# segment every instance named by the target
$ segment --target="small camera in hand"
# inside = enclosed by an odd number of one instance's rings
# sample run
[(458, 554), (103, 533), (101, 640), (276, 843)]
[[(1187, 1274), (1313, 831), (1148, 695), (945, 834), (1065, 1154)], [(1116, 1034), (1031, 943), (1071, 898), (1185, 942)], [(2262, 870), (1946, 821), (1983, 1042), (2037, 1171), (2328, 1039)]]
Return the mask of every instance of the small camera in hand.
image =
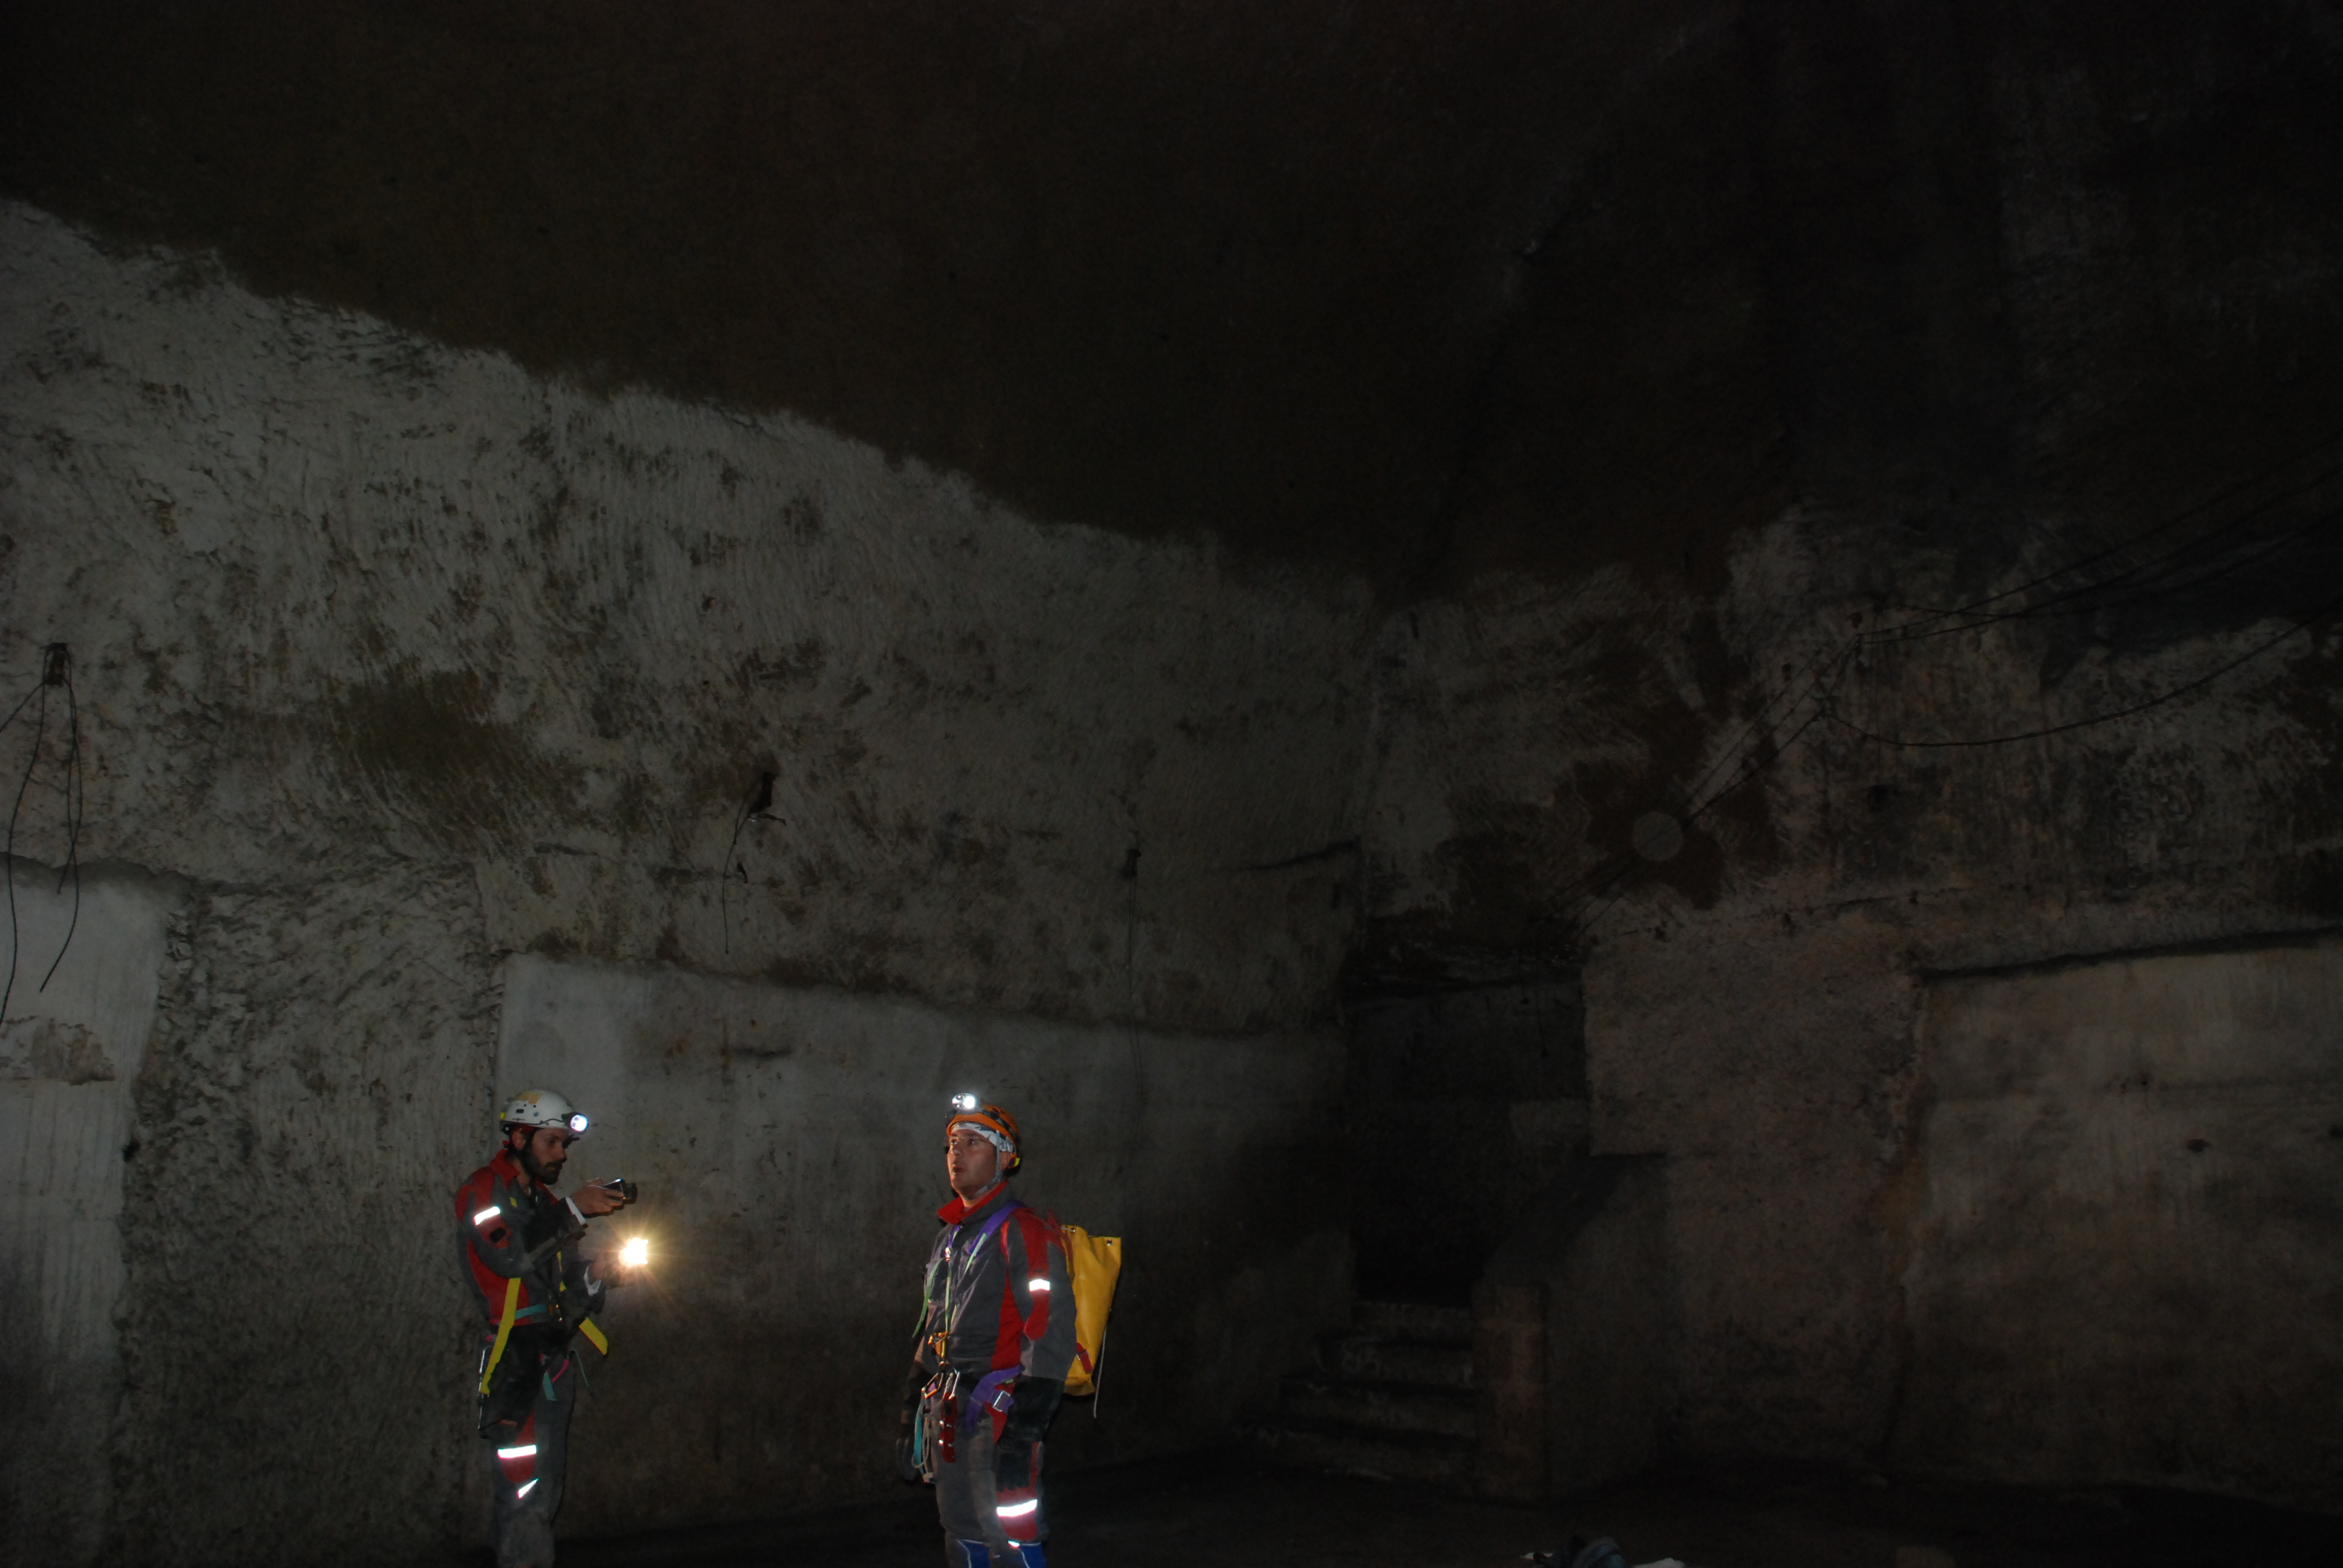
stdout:
[(639, 1199), (639, 1186), (632, 1181), (622, 1177), (613, 1177), (600, 1181), (596, 1184), (620, 1199), (622, 1202), (632, 1203)]

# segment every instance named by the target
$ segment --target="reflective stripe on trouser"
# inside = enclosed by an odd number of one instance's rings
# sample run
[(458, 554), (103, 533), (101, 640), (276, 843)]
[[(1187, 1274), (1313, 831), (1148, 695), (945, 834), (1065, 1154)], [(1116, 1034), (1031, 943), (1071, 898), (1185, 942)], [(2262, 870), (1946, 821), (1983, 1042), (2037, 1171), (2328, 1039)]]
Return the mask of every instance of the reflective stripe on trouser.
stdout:
[(572, 1356), (564, 1355), (549, 1362), (550, 1373), (540, 1381), (529, 1418), (517, 1430), (496, 1429), (501, 1433), (484, 1443), (494, 1483), (493, 1538), (498, 1568), (552, 1568), (554, 1558), (553, 1523), (561, 1501), (565, 1475), (567, 1431), (579, 1382)]
[[(993, 1561), (990, 1548), (980, 1541), (958, 1541), (946, 1537), (947, 1563), (950, 1568), (990, 1568)], [(1022, 1568), (1048, 1568), (1044, 1546), (1039, 1543), (1027, 1543), (1017, 1548), (1017, 1555), (1004, 1561), (1003, 1568), (1013, 1568), (1021, 1562)]]
[[(983, 1543), (989, 1546), (994, 1568), (1009, 1568), (1021, 1561), (1014, 1545), (1002, 1535), (995, 1512), (994, 1468), (995, 1451), (990, 1417), (980, 1417), (974, 1432), (958, 1433), (953, 1460), (937, 1463), (935, 1492), (940, 1521), (947, 1539), (947, 1560), (957, 1567), (961, 1560), (958, 1542)], [(1046, 1503), (1038, 1509), (1034, 1539), (1047, 1541)], [(1041, 1478), (1036, 1476), (1035, 1497), (1042, 1497)]]

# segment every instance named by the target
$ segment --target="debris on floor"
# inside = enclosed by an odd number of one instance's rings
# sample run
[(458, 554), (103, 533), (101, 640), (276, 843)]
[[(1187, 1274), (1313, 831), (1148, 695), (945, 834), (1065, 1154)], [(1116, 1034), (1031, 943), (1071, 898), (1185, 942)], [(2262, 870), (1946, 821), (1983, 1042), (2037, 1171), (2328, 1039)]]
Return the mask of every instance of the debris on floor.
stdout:
[[(2333, 1517), (2185, 1495), (2133, 1491), (2090, 1495), (1907, 1484), (1876, 1487), (1835, 1473), (1806, 1470), (1659, 1474), (1551, 1504), (1516, 1505), (1439, 1490), (1263, 1466), (1248, 1448), (1067, 1473), (1058, 1483), (1050, 1559), (1063, 1568), (1182, 1568), (1206, 1558), (1222, 1568), (1566, 1568), (1596, 1543), (1616, 1553), (1610, 1568), (2230, 1568), (2239, 1563), (2284, 1567), (2335, 1561)], [(933, 1500), (909, 1490), (897, 1496), (810, 1513), (563, 1543), (563, 1568), (768, 1568), (814, 1561), (836, 1568), (897, 1568), (938, 1555)]]
[[(1523, 1560), (1546, 1568), (1631, 1568), (1617, 1543), (1607, 1536), (1590, 1542), (1574, 1536), (1567, 1546), (1552, 1553), (1531, 1552), (1523, 1554)], [(1635, 1565), (1632, 1568), (1687, 1568), (1686, 1564), (1673, 1556)]]

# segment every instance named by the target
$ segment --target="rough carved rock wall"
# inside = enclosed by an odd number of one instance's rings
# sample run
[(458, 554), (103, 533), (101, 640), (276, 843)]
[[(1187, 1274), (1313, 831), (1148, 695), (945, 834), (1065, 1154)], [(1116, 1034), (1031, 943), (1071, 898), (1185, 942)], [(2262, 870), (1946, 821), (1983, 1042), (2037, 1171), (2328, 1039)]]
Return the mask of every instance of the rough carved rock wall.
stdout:
[[(1352, 677), (1367, 601), (1337, 582), (1230, 583), (1207, 547), (1031, 525), (967, 487), (796, 421), (542, 383), (493, 355), (438, 349), (361, 317), (255, 298), (191, 257), (105, 251), (52, 217), (15, 206), (0, 215), (5, 664), (33, 678), (42, 643), (70, 643), (88, 772), (84, 859), (165, 875), (180, 890), (127, 1159), (111, 1540), (142, 1561), (414, 1557), (461, 1540), (479, 1503), (462, 1427), (466, 1311), (451, 1278), (445, 1193), (484, 1151), (493, 1082), (498, 964), (511, 951), (698, 970), (781, 987), (833, 986), (1091, 1028), (1110, 1020), (1223, 1035), (1322, 1029), (1353, 909), (1347, 860), (1308, 854), (1346, 832), (1363, 715)], [(758, 1512), (814, 1501), (814, 1485), (744, 1495), (740, 1473), (694, 1466), (699, 1493), (662, 1497), (659, 1514)], [(64, 862), (62, 816), (33, 811), (15, 849), (26, 868)], [(1231, 1286), (1310, 1295), (1343, 1263), (1322, 1246), (1303, 1279)], [(732, 831), (762, 771), (777, 775), (773, 819)], [(62, 1531), (88, 1533), (90, 1500), (65, 1498)]]
[[(1909, 1360), (1903, 1275), (1913, 1242), (1919, 1119), (1932, 1094), (1917, 1023), (1929, 974), (2331, 929), (2337, 919), (2335, 790), (2343, 786), (2343, 643), (2332, 628), (2290, 637), (2284, 613), (2152, 646), (2107, 648), (2045, 686), (2045, 634), (2030, 623), (1851, 658), (1825, 719), (1758, 765), (1819, 709), (1813, 668), (1878, 600), (1856, 580), (1865, 559), (1896, 561), (1899, 588), (1922, 603), (1956, 588), (1922, 558), (1853, 548), (1845, 531), (1787, 522), (1749, 542), (1721, 604), (1651, 593), (1622, 573), (1564, 591), (1517, 581), (1402, 618), (1386, 631), (1379, 782), (1368, 839), (1381, 942), (1395, 965), (1455, 942), (1583, 944), (1594, 1151), (1668, 1155), (1679, 1353), (1673, 1440), (1691, 1452), (1798, 1454), (1855, 1465), (1880, 1462), (1903, 1420), (1930, 1419), (1897, 1403)], [(1855, 734), (1978, 735), (2020, 713), (2051, 723), (2143, 701), (2276, 638), (2267, 654), (2187, 698), (2116, 723), (2013, 745), (1947, 751), (1893, 749)], [(2102, 1448), (2070, 1440), (2064, 1458), (2109, 1479), (2193, 1484), (2221, 1467), (2153, 1471), (2119, 1438), (2164, 1398), (2147, 1376), (2130, 1384), (2143, 1406), (2100, 1412)], [(2255, 1388), (2231, 1382), (2228, 1403), (2203, 1412), (2207, 1452), (2258, 1455), (2270, 1440)], [(2286, 1145), (2229, 1154), (2343, 1177), (2328, 1118), (2313, 1105), (2287, 1126)], [(1683, 849), (1654, 861), (1634, 850), (1637, 819), (1705, 797), (1745, 769), (1751, 781), (1682, 829)], [(2266, 1496), (2332, 1507), (2333, 1492), (2271, 1454), (2258, 1468)], [(1898, 1450), (1954, 1470), (1991, 1457), (1905, 1430)], [(2243, 1234), (2259, 1229), (2250, 1182), (2205, 1222)], [(2016, 1313), (1997, 1325), (2016, 1362), (2046, 1352)]]
[[(1414, 15), (1341, 34), (1302, 11), (1263, 49), (1170, 10), (1161, 50), (1013, 18), (932, 52), (980, 119), (1036, 62), (1039, 108), (977, 151), (949, 112), (902, 141), (734, 116), (742, 90), (776, 115), (754, 29), (667, 33), (646, 56), (612, 9), (546, 47), (456, 51), (476, 9), (365, 21), (25, 6), (9, 189), (181, 254), (105, 253), (27, 207), (6, 216), (5, 656), (28, 678), (36, 642), (75, 641), (94, 731), (91, 852), (184, 879), (186, 970), (242, 997), (294, 998), (301, 952), (343, 950), (279, 904), (330, 886), (445, 913), (348, 946), (389, 966), (428, 957), (434, 1060), (501, 952), (673, 965), (766, 982), (911, 991), (938, 1004), (1215, 1030), (1310, 1026), (1353, 938), (1373, 974), (1571, 961), (1586, 930), (1587, 1066), (1596, 1147), (1668, 1153), (1683, 1338), (1673, 1432), (1685, 1448), (1865, 1460), (1896, 1444), (1909, 1193), (1928, 1081), (1916, 1020), (1942, 971), (2300, 930), (2338, 915), (2334, 641), (2305, 638), (2135, 723), (1977, 752), (1884, 751), (1821, 723), (1773, 764), (1813, 661), (1895, 606), (1964, 601), (2129, 538), (2333, 435), (2343, 373), (2338, 28), (2325, 5), (1803, 4), (1524, 7), (1423, 48)], [(2145, 699), (2283, 631), (2332, 555), (2107, 615), (1868, 651), (1833, 690), (1845, 718), (1926, 736)], [(226, 1202), (255, 1091), (155, 1059), (169, 1109), (228, 1097), (168, 1158), (202, 1179), (158, 1204)], [(268, 288), (359, 305), (622, 387), (593, 397), (356, 316), (256, 298), (193, 256), (216, 245)], [(968, 484), (776, 414), (701, 406), (698, 394), (809, 413), (899, 451), (938, 455), (1111, 532), (1034, 528)], [(1197, 525), (1257, 560), (1363, 563), (1405, 602), (1391, 618), (1316, 568), (1217, 570), (1212, 542), (1131, 543)], [(199, 1012), (197, 1040), (251, 1039), (258, 1083), (306, 1071), (277, 1020)], [(503, 158), (513, 103), (558, 151), (541, 222)], [(623, 92), (639, 57), (693, 89), (647, 140)], [(1668, 847), (1664, 823), (1747, 758), (1768, 764)], [(471, 89), (425, 100), (377, 60), (435, 56)], [(722, 234), (721, 286), (670, 270), (695, 223)], [(733, 815), (768, 768), (781, 817), (728, 854)], [(902, 58), (884, 16), (807, 67)], [(1027, 169), (1038, 124), (1061, 179), (1006, 189), (986, 157)], [(211, 89), (247, 26), (282, 64)], [(1095, 106), (1135, 70), (1152, 95), (1119, 126)], [(328, 1026), (362, 1040), (379, 1003), (361, 983)], [(859, 105), (935, 95), (873, 65)], [(429, 136), (498, 150), (387, 167)], [(141, 1306), (125, 1341), (194, 1350)], [(150, 1358), (178, 1420), (201, 1382)], [(770, 200), (775, 166), (820, 196)]]
[[(1678, 1352), (1672, 1441), (1689, 1452), (1917, 1462), (1999, 1474), (1989, 1452), (1919, 1429), (1945, 1413), (1903, 1393), (1914, 1362), (1906, 1300), (1931, 1076), (1918, 1026), (1931, 976), (1998, 966), (2288, 937), (2343, 919), (2343, 719), (2334, 621), (2343, 389), (2343, 125), (2335, 116), (2343, 46), (2329, 7), (1920, 5), (1718, 7), (1589, 116), (1448, 514), (1443, 593), (1391, 618), (1377, 645), (1377, 784), (1365, 815), (1372, 971), (1438, 975), (1583, 955), (1593, 1147), (1668, 1156)], [(2114, 1479), (2229, 1485), (2332, 1508), (2343, 1499), (2272, 1444), (2262, 1392), (2232, 1376), (2206, 1415), (2205, 1462), (2140, 1462), (2158, 1380), (2143, 1372), (2088, 1436), (2062, 1432), (2059, 1465)], [(2204, 1211), (2230, 1240), (2261, 1231), (2247, 1193), (2282, 1170), (2325, 1170), (2330, 1203), (2343, 1145), (2308, 1111), (2252, 1168)], [(1644, 544), (1589, 570), (1553, 571), (1554, 552), (1590, 508), (1634, 520)], [(2123, 721), (1977, 749), (1881, 743), (2004, 737), (2129, 708), (2203, 683)], [(2056, 1351), (2016, 1313), (1993, 1323), (2012, 1367)], [(1990, 599), (1986, 625), (1927, 612)], [(2328, 1376), (2308, 1352), (2288, 1375)]]

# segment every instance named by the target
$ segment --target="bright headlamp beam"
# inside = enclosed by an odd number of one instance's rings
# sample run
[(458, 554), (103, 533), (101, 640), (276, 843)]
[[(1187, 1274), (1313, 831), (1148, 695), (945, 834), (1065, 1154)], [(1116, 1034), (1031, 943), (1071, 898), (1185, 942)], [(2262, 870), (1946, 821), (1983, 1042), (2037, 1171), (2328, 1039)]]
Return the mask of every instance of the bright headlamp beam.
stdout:
[(573, 1135), (583, 1135), (588, 1130), (589, 1120), (584, 1113), (573, 1113), (568, 1120), (568, 1128)]
[(951, 1103), (955, 1109), (963, 1111), (973, 1111), (979, 1108), (980, 1102), (978, 1096), (972, 1093), (962, 1093), (953, 1097)]

